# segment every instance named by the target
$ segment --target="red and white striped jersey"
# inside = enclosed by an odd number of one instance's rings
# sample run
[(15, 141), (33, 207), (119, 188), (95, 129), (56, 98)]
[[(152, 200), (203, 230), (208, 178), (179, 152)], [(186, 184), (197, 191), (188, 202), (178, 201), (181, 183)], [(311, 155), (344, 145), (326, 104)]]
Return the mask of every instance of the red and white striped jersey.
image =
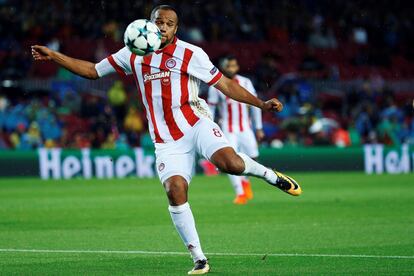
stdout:
[[(230, 98), (225, 95), (216, 88), (211, 86), (208, 92), (208, 103), (214, 116), (215, 112), (215, 106), (218, 106), (221, 116), (221, 126), (223, 131), (231, 133), (236, 132), (242, 132), (247, 129), (251, 129), (251, 124), (249, 112), (247, 104), (241, 103)], [(237, 82), (248, 91), (255, 96), (257, 96), (256, 91), (251, 81), (246, 77), (237, 75), (232, 79)], [(252, 107), (252, 113), (256, 129), (262, 129), (262, 121), (261, 110), (256, 107)]]
[(133, 74), (141, 100), (146, 111), (150, 134), (154, 143), (165, 143), (179, 139), (198, 122), (200, 117), (212, 117), (205, 101), (198, 97), (200, 80), (210, 85), (216, 84), (222, 76), (221, 72), (213, 65), (208, 56), (201, 48), (175, 38), (172, 43), (150, 55), (140, 56), (131, 53), (126, 46), (116, 53), (99, 62), (95, 67), (100, 77), (116, 71), (122, 76)]

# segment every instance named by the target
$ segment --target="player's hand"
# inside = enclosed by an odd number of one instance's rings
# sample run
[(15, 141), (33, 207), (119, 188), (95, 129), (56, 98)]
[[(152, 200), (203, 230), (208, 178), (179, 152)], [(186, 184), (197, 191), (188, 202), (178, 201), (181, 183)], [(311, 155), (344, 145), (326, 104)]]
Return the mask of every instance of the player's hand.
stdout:
[(275, 111), (279, 112), (283, 110), (283, 105), (278, 99), (274, 98), (273, 98), (265, 102), (264, 103), (262, 109), (265, 111)]
[(52, 50), (44, 46), (37, 45), (33, 45), (32, 47), (31, 45), (31, 50), (33, 59), (37, 61), (48, 61), (52, 59), (51, 56)]
[(256, 132), (256, 138), (258, 142), (260, 142), (264, 139), (265, 135), (263, 130), (261, 129), (257, 129)]

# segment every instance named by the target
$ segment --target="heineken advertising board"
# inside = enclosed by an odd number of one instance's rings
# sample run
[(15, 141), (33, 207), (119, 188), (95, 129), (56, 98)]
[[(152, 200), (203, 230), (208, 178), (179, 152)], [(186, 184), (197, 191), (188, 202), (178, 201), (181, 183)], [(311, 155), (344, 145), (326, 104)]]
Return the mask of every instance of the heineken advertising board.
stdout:
[[(116, 150), (97, 150), (91, 149), (69, 150), (56, 148), (52, 149), (42, 148), (34, 151), (22, 151), (6, 150), (0, 151), (0, 177), (8, 177), (37, 176), (43, 179), (97, 178), (156, 177), (154, 149), (136, 148), (124, 151)], [(283, 171), (364, 171), (368, 174), (394, 173), (412, 173), (414, 169), (414, 155), (413, 146), (405, 145), (398, 147), (385, 147), (384, 145), (374, 144), (361, 147), (342, 148), (328, 147), (305, 147), (276, 149), (272, 148), (261, 148), (259, 160), (264, 165)], [(209, 174), (212, 170), (209, 162), (197, 160), (196, 172)]]

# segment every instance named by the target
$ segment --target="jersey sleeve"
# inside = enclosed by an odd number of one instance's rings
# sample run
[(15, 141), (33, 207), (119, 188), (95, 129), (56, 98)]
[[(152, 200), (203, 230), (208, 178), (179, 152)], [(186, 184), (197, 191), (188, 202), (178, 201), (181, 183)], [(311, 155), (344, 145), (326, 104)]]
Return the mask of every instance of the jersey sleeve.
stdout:
[(121, 77), (123, 77), (132, 73), (130, 62), (131, 53), (127, 47), (124, 47), (117, 52), (109, 56), (101, 61), (94, 66), (97, 72), (99, 77), (105, 76), (111, 73), (117, 72)]
[(219, 81), (223, 74), (213, 64), (210, 60), (207, 54), (201, 49), (196, 49), (193, 53), (188, 65), (188, 74), (193, 76), (208, 84), (210, 86), (215, 85)]

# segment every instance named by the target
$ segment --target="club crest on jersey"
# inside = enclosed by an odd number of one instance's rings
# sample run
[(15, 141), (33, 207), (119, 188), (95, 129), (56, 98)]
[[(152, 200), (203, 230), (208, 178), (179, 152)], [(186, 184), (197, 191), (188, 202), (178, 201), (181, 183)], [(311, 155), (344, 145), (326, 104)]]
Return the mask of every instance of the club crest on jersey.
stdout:
[(165, 63), (165, 66), (170, 69), (174, 68), (176, 66), (176, 62), (173, 58), (169, 58)]
[(168, 82), (169, 84), (171, 72), (169, 71), (160, 71), (160, 72), (149, 74), (144, 74), (143, 76), (144, 82), (146, 82), (161, 79), (163, 84), (165, 83), (164, 80), (164, 79), (168, 79)]

